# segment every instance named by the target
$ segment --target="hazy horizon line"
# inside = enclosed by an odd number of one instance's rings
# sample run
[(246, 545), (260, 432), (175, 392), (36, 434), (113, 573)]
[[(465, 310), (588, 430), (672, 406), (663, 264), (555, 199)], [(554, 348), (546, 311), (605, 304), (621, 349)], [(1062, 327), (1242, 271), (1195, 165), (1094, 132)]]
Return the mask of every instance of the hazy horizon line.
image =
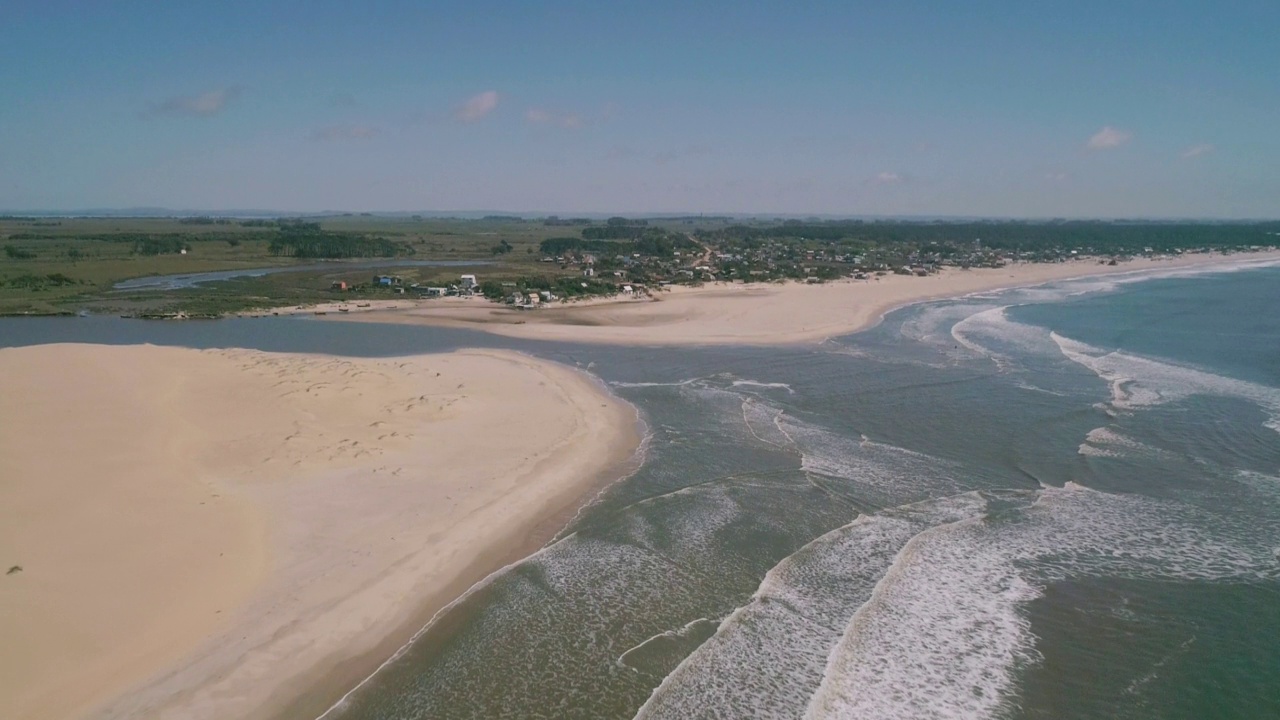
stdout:
[(346, 216), (399, 217), (428, 216), (434, 219), (482, 219), (487, 216), (502, 216), (524, 219), (571, 218), (602, 219), (621, 217), (648, 219), (659, 218), (803, 219), (836, 220), (983, 221), (1148, 222), (1242, 222), (1255, 223), (1280, 221), (1280, 217), (1250, 216), (1052, 215), (969, 215), (917, 213), (911, 214), (763, 212), (667, 211), (574, 211), (469, 209), (433, 210), (291, 210), (236, 208), (210, 209), (179, 209), (147, 206), (68, 209), (1, 209), (0, 217), (65, 218), (152, 218), (156, 219), (204, 217), (238, 219), (253, 219), (295, 217), (341, 217)]

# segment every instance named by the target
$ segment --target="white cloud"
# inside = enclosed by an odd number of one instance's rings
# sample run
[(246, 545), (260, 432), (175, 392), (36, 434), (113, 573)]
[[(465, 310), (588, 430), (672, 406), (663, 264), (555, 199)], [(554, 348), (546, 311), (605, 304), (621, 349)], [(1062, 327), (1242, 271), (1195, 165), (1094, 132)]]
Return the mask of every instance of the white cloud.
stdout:
[(477, 121), (489, 114), (499, 105), (499, 95), (496, 91), (490, 90), (478, 94), (470, 98), (457, 108), (454, 114), (455, 118), (463, 122), (469, 123)]
[(1204, 143), (1192, 146), (1186, 149), (1181, 155), (1182, 158), (1187, 159), (1196, 157), (1214, 152), (1216, 148), (1211, 144)]
[(903, 181), (903, 177), (897, 173), (893, 172), (880, 172), (874, 179), (875, 184), (882, 185), (898, 184)]
[(525, 112), (525, 117), (528, 122), (534, 124), (552, 124), (569, 129), (577, 129), (584, 125), (582, 117), (575, 113), (557, 113), (539, 108), (530, 108)]
[(1132, 138), (1132, 133), (1109, 126), (1105, 126), (1088, 139), (1086, 146), (1089, 150), (1099, 150), (1115, 148), (1123, 145), (1129, 142)]
[(183, 96), (171, 98), (153, 107), (153, 113), (160, 114), (202, 117), (207, 117), (215, 115), (223, 111), (239, 94), (239, 90), (235, 88), (221, 88), (193, 96)]
[(361, 140), (371, 139), (381, 134), (381, 129), (366, 125), (349, 125), (334, 125), (321, 128), (312, 133), (312, 139), (320, 141), (332, 141), (348, 139)]

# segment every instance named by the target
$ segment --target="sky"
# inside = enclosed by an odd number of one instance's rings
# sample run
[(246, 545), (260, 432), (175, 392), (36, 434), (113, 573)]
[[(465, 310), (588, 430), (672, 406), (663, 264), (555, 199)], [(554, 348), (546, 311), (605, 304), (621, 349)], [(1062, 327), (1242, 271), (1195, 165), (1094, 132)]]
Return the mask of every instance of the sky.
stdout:
[(555, 2), (175, 2), (0, 0), (0, 209), (11, 211), (152, 207), (190, 210), (493, 211), (536, 213), (693, 213), (951, 216), (1277, 218), (1280, 206), (1280, 1), (1161, 1), (775, 2)]

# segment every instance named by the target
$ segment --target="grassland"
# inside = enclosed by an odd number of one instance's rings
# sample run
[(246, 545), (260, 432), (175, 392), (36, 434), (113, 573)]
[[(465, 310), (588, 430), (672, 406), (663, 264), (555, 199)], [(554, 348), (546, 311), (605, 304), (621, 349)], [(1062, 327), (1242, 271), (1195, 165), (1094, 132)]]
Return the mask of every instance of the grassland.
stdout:
[[(333, 299), (329, 288), (334, 281), (345, 281), (356, 287), (348, 297), (390, 296), (390, 289), (365, 287), (377, 268), (353, 269), (337, 260), (321, 271), (290, 272), (219, 282), (182, 290), (117, 292), (112, 286), (121, 281), (145, 276), (312, 264), (317, 260), (274, 255), (270, 246), (280, 231), (271, 224), (226, 220), (204, 223), (168, 218), (0, 218), (0, 314), (63, 314), (83, 311), (137, 314), (177, 312), (199, 315)], [(399, 267), (393, 271), (407, 282), (432, 285), (456, 282), (460, 273), (482, 274), (492, 279), (540, 274), (566, 274), (557, 265), (539, 262), (538, 244), (545, 238), (575, 234), (581, 229), (508, 219), (482, 220), (423, 219), (353, 215), (314, 219), (325, 233), (389, 240), (406, 249), (399, 259), (475, 262), (461, 267)]]

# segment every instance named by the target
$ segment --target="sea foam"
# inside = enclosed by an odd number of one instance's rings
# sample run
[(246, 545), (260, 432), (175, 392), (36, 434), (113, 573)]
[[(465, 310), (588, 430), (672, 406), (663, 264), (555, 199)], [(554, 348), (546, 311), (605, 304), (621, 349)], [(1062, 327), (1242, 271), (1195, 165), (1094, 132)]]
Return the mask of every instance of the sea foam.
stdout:
[(831, 648), (840, 640), (846, 622), (867, 599), (904, 544), (921, 531), (938, 524), (981, 514), (986, 502), (975, 492), (956, 497), (935, 500), (861, 517), (810, 542), (769, 571), (748, 604), (734, 611), (721, 623), (715, 635), (684, 660), (659, 686), (637, 716), (642, 718), (737, 717), (786, 718), (799, 716), (817, 689)]
[(1232, 378), (1195, 368), (1119, 351), (1109, 352), (1054, 333), (1049, 334), (1065, 357), (1085, 367), (1110, 384), (1111, 390), (1110, 407), (1124, 412), (1180, 400), (1195, 395), (1212, 395), (1242, 399), (1263, 408), (1270, 416), (1267, 426), (1280, 433), (1280, 389)]

